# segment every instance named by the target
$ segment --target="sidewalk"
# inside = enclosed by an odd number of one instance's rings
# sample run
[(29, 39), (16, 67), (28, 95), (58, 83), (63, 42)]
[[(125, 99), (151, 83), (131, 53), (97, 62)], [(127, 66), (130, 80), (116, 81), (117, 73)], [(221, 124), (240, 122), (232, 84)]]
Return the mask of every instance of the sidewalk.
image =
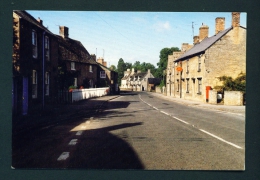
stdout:
[(65, 120), (67, 121), (72, 120), (75, 118), (85, 117), (95, 113), (105, 102), (116, 98), (120, 96), (121, 95), (107, 95), (109, 96), (105, 96), (94, 98), (88, 99), (80, 101), (70, 104), (46, 105), (44, 112), (42, 114), (38, 113), (23, 116), (15, 117), (13, 119), (13, 126), (12, 124), (13, 133), (19, 133), (19, 132), (28, 130), (28, 129), (51, 125), (53, 124), (57, 124)]
[(245, 106), (235, 106), (219, 105), (221, 104), (216, 105), (207, 103), (204, 103), (199, 101), (195, 101), (183, 99), (168, 96), (158, 93), (152, 92), (148, 92), (149, 94), (172, 101), (178, 103), (189, 106), (192, 106), (200, 108), (211, 109), (228, 112), (237, 114), (245, 117)]

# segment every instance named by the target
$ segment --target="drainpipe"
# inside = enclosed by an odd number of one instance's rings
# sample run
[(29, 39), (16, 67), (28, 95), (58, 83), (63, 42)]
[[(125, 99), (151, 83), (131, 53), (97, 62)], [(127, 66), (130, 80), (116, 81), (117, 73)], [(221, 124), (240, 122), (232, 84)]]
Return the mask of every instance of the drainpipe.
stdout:
[(42, 70), (42, 110), (44, 110), (45, 100), (45, 89), (44, 91), (45, 87), (45, 31), (43, 32), (42, 43), (42, 67), (43, 65)]

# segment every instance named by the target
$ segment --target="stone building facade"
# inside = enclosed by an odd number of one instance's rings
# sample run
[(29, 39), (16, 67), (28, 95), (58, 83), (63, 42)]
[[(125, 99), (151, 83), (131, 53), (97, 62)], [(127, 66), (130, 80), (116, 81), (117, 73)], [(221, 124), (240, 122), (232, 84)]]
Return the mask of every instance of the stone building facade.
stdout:
[(154, 78), (154, 77), (150, 71), (150, 69), (146, 72), (137, 71), (136, 73), (133, 67), (132, 70), (128, 69), (124, 72), (124, 76), (121, 81), (121, 85), (120, 89), (123, 90), (143, 91), (147, 91), (148, 89), (148, 78)]
[[(171, 66), (175, 67), (173, 72), (174, 76), (171, 79), (173, 86), (173, 90), (168, 95), (173, 95), (174, 97), (201, 101), (206, 102), (208, 101), (208, 96), (207, 91), (215, 86), (222, 85), (222, 82), (217, 78), (224, 75), (236, 78), (240, 72), (245, 73), (246, 71), (246, 28), (240, 26), (240, 13), (235, 11), (232, 15), (231, 27), (225, 29), (225, 18), (216, 18), (215, 35), (208, 37), (207, 25), (202, 25), (201, 31), (199, 37), (194, 37), (194, 46), (175, 60), (171, 55), (168, 60), (171, 61)], [(177, 71), (177, 68), (181, 69), (181, 71)], [(170, 69), (170, 62), (169, 67)]]

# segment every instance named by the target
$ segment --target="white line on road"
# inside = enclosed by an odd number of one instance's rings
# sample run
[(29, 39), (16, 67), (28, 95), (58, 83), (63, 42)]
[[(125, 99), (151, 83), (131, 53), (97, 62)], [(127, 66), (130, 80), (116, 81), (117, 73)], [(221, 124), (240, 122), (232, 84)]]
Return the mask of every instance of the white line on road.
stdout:
[(59, 157), (57, 160), (59, 161), (62, 160), (66, 160), (69, 156), (69, 152), (63, 152)]
[(219, 140), (221, 140), (221, 141), (233, 146), (239, 149), (243, 149), (243, 148), (237, 145), (223, 139), (217, 136), (206, 131), (202, 129), (198, 129), (201, 131)]
[(69, 145), (76, 145), (77, 143), (77, 139), (72, 139), (69, 143)]
[(160, 112), (169, 116), (169, 114), (163, 111), (160, 111)]
[(154, 109), (159, 110), (159, 109), (153, 106)]
[(79, 131), (75, 134), (77, 135), (81, 135), (83, 132), (84, 131)]
[(186, 124), (190, 124), (189, 123), (174, 116), (171, 116), (174, 118)]

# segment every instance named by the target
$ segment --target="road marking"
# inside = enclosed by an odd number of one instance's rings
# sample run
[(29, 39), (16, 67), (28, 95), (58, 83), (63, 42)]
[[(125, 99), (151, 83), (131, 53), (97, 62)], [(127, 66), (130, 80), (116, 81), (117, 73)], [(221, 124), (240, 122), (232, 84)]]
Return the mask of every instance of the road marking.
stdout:
[(77, 143), (77, 139), (72, 139), (69, 143), (68, 145), (76, 145)]
[(169, 114), (163, 111), (160, 111), (160, 112), (169, 116)]
[(79, 131), (75, 134), (77, 135), (81, 135), (83, 132), (84, 131)]
[(153, 106), (154, 109), (159, 110), (159, 109)]
[(189, 125), (189, 123), (174, 116), (171, 116), (174, 118), (184, 123)]
[(64, 160), (66, 160), (69, 156), (69, 152), (63, 152), (59, 157), (57, 160), (59, 161)]
[(201, 131), (219, 140), (221, 140), (221, 141), (233, 146), (239, 149), (243, 149), (243, 148), (237, 145), (223, 139), (217, 136), (206, 131), (202, 129), (198, 129)]

